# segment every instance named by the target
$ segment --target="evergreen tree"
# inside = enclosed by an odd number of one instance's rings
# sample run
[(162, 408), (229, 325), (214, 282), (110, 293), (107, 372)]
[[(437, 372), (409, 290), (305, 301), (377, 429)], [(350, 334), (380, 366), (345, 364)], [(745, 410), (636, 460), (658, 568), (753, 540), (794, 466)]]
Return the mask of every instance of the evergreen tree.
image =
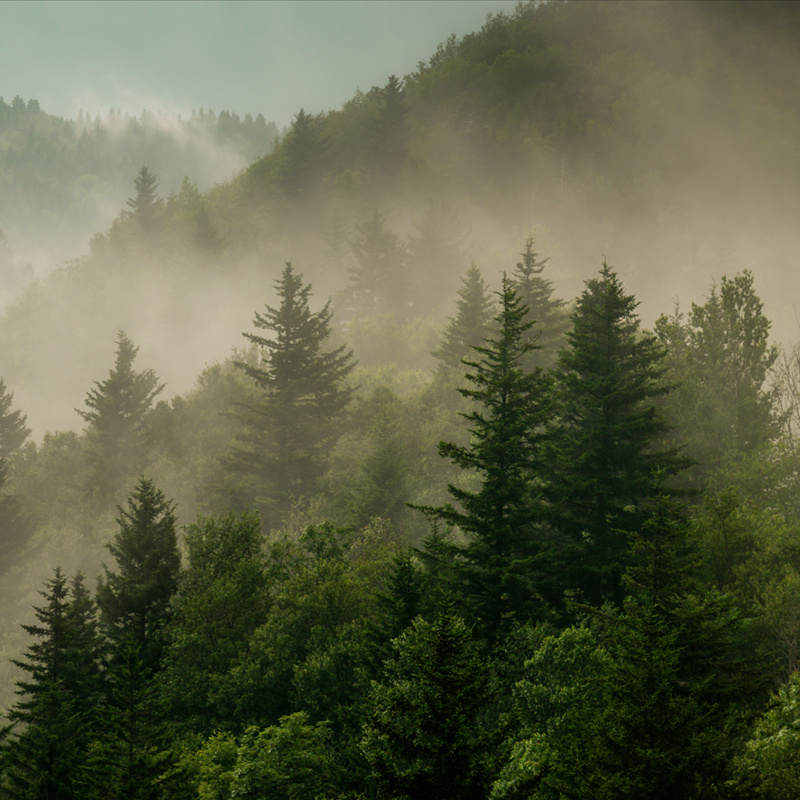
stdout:
[(564, 342), (564, 337), (569, 327), (569, 319), (564, 302), (553, 297), (553, 283), (541, 276), (548, 259), (538, 260), (539, 256), (533, 250), (533, 238), (529, 237), (526, 241), (522, 261), (518, 262), (512, 276), (512, 282), (522, 300), (528, 307), (528, 319), (535, 323), (534, 330), (540, 333), (539, 341), (540, 349), (531, 353), (524, 365), (529, 369), (535, 366), (549, 367), (553, 365)]
[(715, 285), (703, 305), (693, 304), (687, 319), (677, 312), (671, 317), (661, 316), (656, 324), (656, 333), (669, 351), (670, 376), (679, 386), (668, 399), (666, 409), (698, 464), (696, 469), (701, 487), (727, 464), (734, 464), (774, 441), (780, 429), (780, 420), (777, 410), (777, 387), (767, 382), (770, 372), (778, 357), (778, 347), (769, 343), (770, 322), (763, 313), (763, 304), (755, 291), (753, 274), (746, 270), (730, 279), (723, 275), (719, 289)]
[(748, 704), (763, 687), (763, 676), (752, 681), (753, 656), (749, 665), (737, 653), (742, 624), (731, 604), (713, 591), (705, 593), (696, 578), (698, 560), (681, 514), (655, 481), (652, 513), (640, 530), (631, 536), (631, 561), (623, 579), (628, 595), (619, 616), (605, 615), (603, 643), (611, 659), (603, 677), (605, 700), (601, 713), (585, 726), (586, 741), (576, 746), (583, 768), (581, 796), (604, 796), (634, 800), (640, 798), (717, 797), (745, 729)]
[(458, 290), (457, 313), (449, 321), (443, 333), (441, 343), (438, 349), (432, 353), (439, 361), (442, 369), (449, 370), (460, 368), (463, 360), (468, 357), (471, 347), (479, 344), (486, 339), (492, 319), (492, 300), (479, 268), (473, 263), (462, 278), (462, 287)]
[(401, 320), (405, 319), (409, 311), (411, 301), (408, 271), (408, 254), (399, 237), (387, 228), (383, 214), (376, 210), (366, 223), (356, 226), (357, 234), (351, 245), (358, 266), (351, 270), (347, 304), (349, 310), (357, 317), (368, 317), (378, 314), (393, 314)]
[(164, 388), (151, 368), (137, 373), (132, 367), (138, 350), (124, 332), (118, 331), (115, 365), (105, 380), (96, 383), (88, 393), (85, 402), (88, 410), (75, 410), (87, 423), (87, 456), (91, 470), (91, 490), (97, 491), (103, 499), (109, 497), (120, 488), (127, 477), (139, 471), (144, 465), (148, 445), (146, 423), (146, 416), (152, 405), (152, 401)]
[(407, 157), (407, 143), (409, 132), (404, 90), (401, 81), (393, 74), (380, 93), (380, 104), (374, 128), (375, 149), (377, 156), (378, 175), (391, 178), (397, 175), (404, 165)]
[(324, 168), (327, 144), (319, 129), (319, 120), (301, 109), (295, 117), (290, 129), (278, 147), (278, 182), (285, 195), (295, 201), (307, 201), (313, 196), (314, 190), (322, 184), (322, 173)]
[(656, 469), (671, 476), (687, 464), (674, 449), (659, 448), (659, 440), (669, 428), (654, 401), (670, 390), (662, 380), (666, 371), (665, 350), (653, 336), (640, 330), (635, 297), (625, 294), (615, 272), (605, 263), (598, 278), (588, 281), (572, 316), (573, 328), (567, 335), (568, 345), (560, 353), (555, 375), (559, 419), (554, 431), (551, 456), (552, 496), (559, 525), (568, 537), (569, 561), (565, 588), (581, 590), (592, 604), (607, 599), (620, 600), (620, 576), (627, 546), (623, 530), (636, 530), (647, 515), (644, 505), (651, 493), (652, 477)]
[(544, 560), (549, 548), (544, 526), (545, 507), (542, 482), (545, 428), (551, 418), (550, 383), (540, 368), (526, 373), (519, 364), (524, 356), (537, 346), (527, 335), (533, 323), (524, 321), (527, 311), (508, 278), (504, 276), (495, 329), (482, 346), (472, 346), (480, 360), (463, 362), (473, 370), (465, 376), (474, 388), (458, 390), (475, 404), (475, 409), (463, 414), (470, 424), (471, 442), (464, 446), (441, 441), (438, 452), (462, 469), (475, 472), (481, 485), (476, 491), (449, 485), (449, 492), (459, 505), (424, 509), (432, 518), (457, 527), (468, 539), (459, 552), (460, 581), (482, 632), (491, 639), (515, 620), (531, 615), (543, 588)]
[(112, 645), (112, 653), (130, 645), (135, 646), (146, 669), (152, 672), (158, 669), (163, 646), (163, 629), (169, 619), (172, 598), (176, 591), (180, 565), (175, 528), (176, 522), (173, 503), (148, 479), (142, 477), (128, 499), (126, 508), (119, 507), (118, 531), (113, 542), (107, 545), (116, 562), (116, 573), (104, 566), (104, 576), (98, 580), (97, 597), (103, 626)]
[(493, 693), (491, 673), (463, 621), (451, 614), (441, 613), (432, 623), (419, 618), (394, 642), (395, 656), (386, 663), (382, 680), (373, 683), (361, 747), (377, 778), (379, 798), (427, 798), (431, 800), (477, 800), (488, 796), (489, 783), (498, 742), (496, 733), (488, 719)]
[(149, 171), (147, 167), (143, 166), (135, 180), (136, 196), (127, 200), (127, 204), (131, 210), (131, 214), (143, 232), (153, 232), (157, 226), (158, 216), (161, 206), (161, 201), (157, 193), (157, 178)]
[(80, 577), (73, 579), (71, 599), (68, 582), (60, 569), (56, 569), (53, 578), (47, 581), (41, 594), (46, 604), (35, 609), (36, 623), (21, 627), (36, 640), (28, 647), (25, 659), (13, 661), (27, 676), (17, 682), (17, 693), (21, 698), (9, 713), (10, 720), (20, 727), (5, 744), (3, 752), (3, 796), (13, 798), (47, 798), (70, 800), (80, 796), (76, 781), (94, 725), (100, 685), (96, 630), (91, 601)]
[(275, 286), (281, 303), (278, 308), (267, 306), (264, 314), (256, 312), (254, 324), (257, 329), (274, 332), (274, 339), (253, 333), (244, 333), (246, 338), (261, 349), (262, 359), (258, 366), (237, 362), (255, 381), (261, 391), (256, 401), (240, 409), (246, 429), (227, 461), (230, 466), (255, 480), (254, 496), (268, 522), (278, 522), (294, 502), (312, 491), (324, 471), (330, 450), (337, 437), (343, 413), (351, 399), (353, 390), (344, 383), (353, 368), (352, 353), (343, 346), (326, 350), (331, 330), (332, 313), (329, 302), (319, 311), (312, 313), (308, 305), (312, 286), (303, 284), (303, 279), (288, 262)]

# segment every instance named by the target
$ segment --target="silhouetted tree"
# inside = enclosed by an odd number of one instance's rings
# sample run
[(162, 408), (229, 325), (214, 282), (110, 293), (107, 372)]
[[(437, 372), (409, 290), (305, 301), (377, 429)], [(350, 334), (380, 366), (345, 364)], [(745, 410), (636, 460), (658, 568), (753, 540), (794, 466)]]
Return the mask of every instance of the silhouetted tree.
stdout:
[(145, 419), (154, 399), (164, 388), (151, 368), (135, 373), (133, 365), (138, 349), (122, 330), (117, 335), (116, 362), (107, 379), (96, 383), (88, 393), (85, 402), (88, 410), (75, 410), (87, 423), (87, 456), (91, 472), (90, 490), (95, 490), (103, 497), (109, 497), (120, 488), (126, 478), (142, 469), (148, 447)]

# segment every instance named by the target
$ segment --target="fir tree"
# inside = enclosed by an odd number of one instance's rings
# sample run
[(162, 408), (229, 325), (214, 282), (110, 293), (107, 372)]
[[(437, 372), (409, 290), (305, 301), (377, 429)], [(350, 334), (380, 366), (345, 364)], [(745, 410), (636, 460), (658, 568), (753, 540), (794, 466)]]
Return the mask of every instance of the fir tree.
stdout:
[(146, 423), (146, 416), (152, 405), (152, 401), (164, 388), (151, 368), (135, 373), (133, 366), (138, 350), (124, 332), (118, 331), (115, 365), (104, 381), (96, 382), (84, 401), (88, 410), (75, 410), (87, 423), (87, 456), (91, 472), (90, 490), (96, 491), (106, 499), (121, 487), (126, 477), (139, 471), (144, 465), (148, 445)]
[(449, 321), (443, 333), (441, 343), (438, 349), (432, 353), (440, 362), (441, 368), (448, 370), (460, 368), (463, 360), (468, 357), (471, 347), (481, 344), (487, 336), (492, 318), (492, 299), (478, 267), (473, 263), (462, 278), (462, 285), (458, 291), (457, 312)]
[(553, 297), (553, 283), (541, 276), (548, 258), (540, 260), (538, 254), (533, 251), (533, 238), (529, 237), (526, 241), (522, 261), (518, 262), (512, 276), (512, 282), (522, 300), (528, 307), (528, 319), (534, 322), (534, 331), (538, 332), (540, 349), (529, 354), (524, 364), (529, 369), (535, 366), (550, 367), (556, 360), (558, 351), (564, 343), (564, 337), (569, 327), (569, 319), (564, 302)]
[(37, 623), (21, 626), (35, 640), (28, 648), (24, 659), (13, 661), (27, 676), (17, 682), (17, 693), (21, 698), (9, 713), (10, 720), (21, 727), (5, 745), (3, 753), (4, 771), (3, 797), (15, 798), (49, 798), (69, 800), (80, 796), (76, 782), (94, 726), (100, 686), (97, 636), (92, 606), (80, 575), (72, 581), (72, 598), (68, 582), (60, 569), (56, 569), (41, 594), (46, 603), (35, 609)]
[(447, 489), (459, 505), (424, 509), (434, 519), (457, 527), (468, 539), (459, 552), (459, 578), (482, 632), (491, 639), (516, 619), (531, 615), (542, 587), (544, 559), (548, 550), (544, 528), (545, 507), (541, 477), (543, 470), (545, 426), (549, 423), (551, 405), (549, 381), (540, 368), (526, 373), (519, 364), (524, 356), (537, 346), (528, 336), (532, 323), (524, 321), (527, 311), (508, 278), (504, 276), (502, 291), (498, 293), (500, 309), (495, 319), (496, 329), (482, 346), (472, 346), (480, 360), (463, 362), (473, 370), (465, 376), (473, 388), (459, 390), (461, 394), (475, 403), (475, 409), (462, 415), (470, 422), (471, 443), (463, 446), (441, 441), (438, 452), (462, 469), (476, 472), (481, 485), (475, 492), (451, 484)]
[(611, 598), (620, 601), (620, 577), (627, 546), (623, 530), (636, 530), (646, 516), (646, 500), (650, 497), (653, 473), (658, 470), (668, 477), (687, 465), (674, 449), (659, 448), (659, 440), (669, 428), (654, 401), (670, 390), (662, 380), (666, 370), (665, 351), (653, 336), (640, 330), (635, 297), (625, 294), (615, 272), (605, 263), (598, 278), (588, 281), (572, 316), (573, 328), (567, 335), (568, 345), (561, 351), (555, 374), (559, 418), (552, 441), (552, 496), (561, 528), (567, 533), (572, 547), (566, 588), (580, 589), (593, 604)]
[(357, 317), (366, 317), (391, 313), (403, 320), (408, 313), (411, 300), (408, 270), (408, 253), (397, 235), (387, 228), (384, 216), (377, 209), (368, 221), (356, 227), (357, 233), (351, 245), (358, 265), (351, 270), (348, 291), (348, 308)]
[(278, 522), (296, 500), (311, 492), (324, 471), (330, 450), (339, 433), (339, 423), (354, 391), (345, 382), (353, 367), (352, 353), (343, 346), (326, 350), (331, 330), (332, 313), (329, 302), (319, 311), (313, 313), (308, 305), (312, 286), (303, 284), (303, 279), (288, 262), (276, 286), (280, 304), (276, 309), (267, 305), (265, 314), (256, 313), (254, 323), (257, 329), (274, 332), (274, 339), (254, 333), (244, 333), (246, 338), (261, 349), (262, 359), (258, 366), (237, 362), (255, 381), (261, 391), (256, 401), (241, 409), (245, 431), (226, 461), (231, 467), (255, 480), (254, 498), (268, 521)]
[(7, 391), (3, 379), (0, 377), (0, 572), (6, 569), (17, 555), (29, 536), (30, 528), (23, 516), (16, 498), (8, 494), (4, 489), (8, 476), (9, 460), (22, 445), (30, 434), (30, 430), (26, 424), (26, 417), (18, 410), (12, 410), (13, 394)]
[(175, 528), (176, 522), (173, 503), (149, 479), (141, 478), (128, 500), (126, 508), (119, 508), (118, 533), (108, 547), (116, 562), (117, 571), (113, 572), (106, 567), (98, 582), (97, 599), (104, 628), (114, 651), (132, 644), (136, 647), (146, 669), (154, 671), (158, 668), (163, 646), (163, 630), (170, 616), (171, 601), (177, 587), (180, 564)]
[(136, 196), (127, 200), (127, 204), (131, 210), (131, 214), (143, 232), (151, 232), (156, 228), (158, 215), (161, 207), (161, 201), (157, 193), (157, 178), (149, 171), (147, 167), (143, 166), (135, 180)]

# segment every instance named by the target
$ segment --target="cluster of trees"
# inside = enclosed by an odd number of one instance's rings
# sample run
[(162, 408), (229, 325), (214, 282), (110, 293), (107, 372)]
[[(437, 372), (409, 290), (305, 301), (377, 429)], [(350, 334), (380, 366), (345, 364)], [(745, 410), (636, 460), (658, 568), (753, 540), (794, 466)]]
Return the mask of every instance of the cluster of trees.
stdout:
[[(59, 122), (30, 102), (0, 103), (0, 179), (36, 188), (22, 167), (33, 159), (65, 193), (97, 190), (94, 172), (62, 173), (48, 153), (63, 133), (63, 152), (109, 164), (118, 139), (125, 142), (126, 177), (143, 163), (126, 208), (86, 255), (31, 286), (0, 320), (0, 570), (4, 576), (0, 652), (16, 664), (0, 746), (0, 797), (295, 798), (770, 798), (795, 796), (800, 575), (797, 426), (800, 418), (800, 357), (777, 350), (750, 270), (721, 278), (703, 300), (643, 328), (627, 281), (646, 251), (649, 275), (737, 269), (755, 249), (764, 261), (780, 261), (769, 248), (738, 248), (743, 236), (792, 216), (794, 190), (776, 209), (773, 194), (730, 167), (750, 164), (792, 191), (797, 6), (768, 3), (531, 3), (491, 17), (480, 32), (445, 44), (413, 74), (357, 95), (341, 109), (314, 116), (301, 111), (271, 153), (205, 194), (187, 176), (176, 193), (158, 193), (179, 180), (150, 150), (151, 119)], [(560, 253), (565, 275), (577, 274), (610, 237), (625, 270), (603, 266), (570, 305), (558, 298), (531, 238), (494, 293), (477, 264), (512, 262), (475, 242), (528, 229), (532, 218)], [(38, 398), (84, 397), (77, 416), (34, 442), (5, 382), (22, 394), (32, 421)], [(135, 367), (144, 331), (184, 363), (195, 385), (163, 401), (162, 365)], [(262, 121), (200, 113), (183, 125), (210, 137), (273, 135)], [(241, 312), (244, 297), (268, 300), (230, 358), (226, 304)], [(687, 132), (698, 107), (723, 157), (725, 181)], [(290, 264), (273, 273), (288, 254), (332, 300), (316, 307), (309, 282)], [(117, 329), (114, 365), (85, 390)], [(743, 208), (749, 224), (763, 212), (775, 220), (729, 228)], [(0, 236), (0, 265), (19, 267)], [(438, 312), (455, 296), (454, 314), (443, 326)], [(19, 632), (17, 610), (33, 604)], [(25, 592), (44, 581), (40, 600)]]
[(8, 238), (12, 249), (24, 260), (35, 260), (37, 267), (71, 258), (83, 251), (90, 235), (108, 225), (107, 210), (117, 205), (130, 175), (143, 163), (149, 163), (158, 171), (166, 185), (176, 191), (185, 175), (193, 175), (207, 186), (230, 178), (232, 174), (270, 152), (280, 135), (276, 126), (259, 113), (256, 117), (200, 110), (188, 119), (170, 119), (145, 111), (138, 117), (112, 110), (106, 115), (92, 118), (82, 112), (73, 120), (48, 115), (33, 98), (25, 102), (19, 95), (7, 103), (0, 97), (0, 227)]
[[(422, 797), (767, 797), (798, 781), (778, 732), (793, 729), (796, 656), (799, 510), (771, 505), (778, 492), (756, 489), (762, 459), (788, 482), (793, 478), (777, 391), (765, 379), (776, 358), (750, 273), (724, 279), (689, 316), (663, 316), (653, 333), (644, 330), (617, 273), (605, 264), (570, 307), (557, 298), (529, 239), (516, 267), (491, 294), (478, 266), (468, 269), (436, 353), (440, 368), (416, 398), (358, 387), (351, 349), (336, 338), (330, 303), (311, 311), (311, 288), (289, 263), (275, 285), (279, 303), (256, 314), (248, 348), (228, 366), (207, 371), (204, 395), (153, 404), (163, 385), (152, 370), (135, 371), (136, 346), (120, 331), (114, 367), (86, 395), (78, 457), (81, 502), (96, 515), (124, 497), (94, 593), (79, 569), (71, 578), (59, 567), (44, 584), (25, 652), (14, 659), (22, 673), (0, 749), (1, 793), (9, 797)], [(175, 503), (142, 470), (174, 480), (165, 463), (197, 471), (192, 442), (202, 430), (215, 463), (196, 490), (206, 496), (206, 513), (180, 530)], [(422, 408), (449, 437), (439, 443), (438, 471), (415, 458), (391, 419)], [(2, 420), (10, 453), (26, 439), (25, 422), (6, 393)], [(14, 458), (21, 501), (26, 500), (23, 474), (44, 458), (46, 447), (23, 446)], [(360, 471), (339, 475), (357, 436), (370, 443)], [(713, 436), (681, 439), (704, 427), (690, 412), (726, 434), (722, 451), (704, 449)], [(209, 438), (207, 420), (225, 410), (225, 434)], [(407, 482), (413, 469), (422, 470), (424, 487)], [(196, 431), (176, 424), (193, 417)]]

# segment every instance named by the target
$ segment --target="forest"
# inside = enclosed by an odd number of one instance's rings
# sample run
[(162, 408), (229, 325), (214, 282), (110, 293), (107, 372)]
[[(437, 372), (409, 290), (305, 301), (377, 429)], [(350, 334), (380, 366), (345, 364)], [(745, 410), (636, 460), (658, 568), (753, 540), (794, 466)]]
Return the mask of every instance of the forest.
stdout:
[[(452, 800), (793, 800), (800, 795), (800, 357), (793, 300), (798, 288), (800, 185), (800, 4), (775, 2), (552, 2), (491, 15), (479, 32), (445, 41), (426, 63), (319, 116), (298, 111), (289, 129), (223, 112), (180, 122), (216, 144), (188, 152), (149, 118), (60, 120), (22, 98), (0, 103), (0, 185), (20, 200), (0, 203), (4, 305), (0, 319), (0, 798)], [(87, 235), (79, 254), (42, 273), (24, 261), (40, 214), (42, 252), (113, 200), (120, 163), (129, 175), (113, 221)], [(209, 183), (203, 158), (225, 144), (247, 163)]]

